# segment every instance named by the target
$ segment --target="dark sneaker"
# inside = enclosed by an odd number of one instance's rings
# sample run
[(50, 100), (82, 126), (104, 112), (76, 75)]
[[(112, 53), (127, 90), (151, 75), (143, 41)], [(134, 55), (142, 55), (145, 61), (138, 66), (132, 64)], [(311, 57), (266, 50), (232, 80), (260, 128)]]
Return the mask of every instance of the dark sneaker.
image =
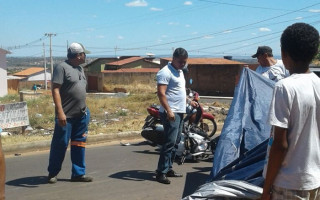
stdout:
[(49, 174), (48, 179), (48, 183), (53, 184), (57, 182), (57, 176), (50, 176)]
[(156, 180), (160, 183), (166, 184), (170, 184), (170, 180), (167, 178), (165, 174), (159, 173), (161, 174), (157, 174), (156, 176)]
[(175, 172), (174, 170), (171, 170), (167, 172), (166, 176), (169, 177), (183, 177), (183, 175)]
[(92, 182), (93, 180), (93, 178), (89, 176), (82, 175), (80, 176), (76, 176), (71, 178), (71, 182)]

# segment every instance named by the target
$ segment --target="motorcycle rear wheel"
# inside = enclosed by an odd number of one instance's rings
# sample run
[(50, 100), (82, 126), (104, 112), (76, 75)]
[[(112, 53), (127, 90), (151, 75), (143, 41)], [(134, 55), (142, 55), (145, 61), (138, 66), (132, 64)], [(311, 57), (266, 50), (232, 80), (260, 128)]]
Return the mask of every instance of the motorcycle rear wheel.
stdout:
[(215, 121), (216, 120), (209, 119), (205, 119), (205, 118), (203, 119), (199, 122), (198, 127), (204, 131), (208, 136), (209, 137), (211, 137), (216, 133), (217, 129), (217, 125)]

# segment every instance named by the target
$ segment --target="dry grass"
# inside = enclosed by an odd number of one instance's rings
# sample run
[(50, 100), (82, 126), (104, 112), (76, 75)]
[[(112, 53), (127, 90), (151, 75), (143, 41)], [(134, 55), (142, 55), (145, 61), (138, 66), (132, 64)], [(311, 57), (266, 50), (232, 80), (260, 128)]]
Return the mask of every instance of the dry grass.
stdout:
[[(159, 103), (155, 94), (155, 89), (147, 85), (138, 85), (126, 87), (119, 85), (113, 87), (125, 88), (131, 94), (127, 97), (123, 98), (109, 98), (87, 97), (87, 104), (91, 112), (91, 121), (89, 125), (89, 131), (92, 135), (101, 133), (105, 134), (123, 131), (141, 130), (145, 118), (147, 114), (146, 107), (153, 103)], [(13, 135), (9, 137), (3, 137), (2, 141), (4, 145), (34, 141), (47, 140), (51, 139), (54, 126), (54, 105), (50, 91), (41, 91), (43, 95), (39, 95), (39, 98), (32, 98), (26, 100), (28, 108), (30, 126), (35, 130), (26, 132), (25, 136), (21, 134), (21, 127), (4, 130), (12, 133)], [(20, 98), (18, 94), (11, 94), (0, 99), (0, 103), (2, 104), (18, 102)], [(47, 134), (49, 131), (51, 134)]]
[(89, 129), (93, 134), (106, 133), (110, 133), (124, 131), (141, 130), (142, 125), (143, 127), (144, 120), (147, 114), (146, 108), (153, 103), (158, 103), (157, 97), (155, 93), (156, 89), (152, 86), (140, 84), (128, 86), (124, 85), (114, 85), (111, 87), (118, 88), (123, 88), (131, 94), (125, 98), (87, 98), (87, 103), (89, 108), (91, 112), (91, 117), (93, 121), (90, 125)]
[[(126, 131), (139, 131), (142, 127), (147, 113), (146, 108), (153, 103), (159, 104), (159, 102), (155, 93), (156, 89), (155, 86), (138, 84), (129, 86), (121, 85), (114, 85), (113, 88), (125, 88), (130, 94), (129, 96), (121, 98), (101, 97), (94, 96), (96, 97), (87, 96), (87, 104), (91, 113), (91, 121), (89, 125), (89, 135), (101, 134), (105, 134)], [(39, 95), (39, 98), (34, 98), (27, 100), (30, 125), (35, 130), (27, 132), (25, 135), (21, 135), (21, 127), (5, 130), (14, 134), (10, 137), (3, 137), (2, 141), (4, 145), (34, 141), (47, 140), (51, 139), (54, 126), (54, 105), (50, 91), (41, 91), (43, 95)], [(19, 100), (19, 94), (9, 95), (0, 99), (0, 104), (18, 102)], [(216, 114), (217, 122), (223, 121), (226, 116), (217, 116)]]

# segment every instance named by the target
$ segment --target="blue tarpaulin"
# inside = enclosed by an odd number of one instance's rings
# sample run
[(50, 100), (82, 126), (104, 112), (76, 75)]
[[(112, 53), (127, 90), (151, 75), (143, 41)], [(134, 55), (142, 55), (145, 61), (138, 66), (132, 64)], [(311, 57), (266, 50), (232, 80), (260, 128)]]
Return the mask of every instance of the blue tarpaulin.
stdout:
[(263, 167), (264, 167), (268, 143), (268, 139), (271, 131), (271, 127), (267, 122), (272, 95), (275, 82), (265, 78), (248, 68), (244, 68), (241, 74), (240, 80), (235, 89), (235, 94), (222, 130), (218, 144), (215, 152), (210, 182), (199, 187), (196, 191), (182, 200), (227, 199), (259, 199), (262, 193), (262, 187), (264, 180), (262, 176)]
[[(267, 122), (270, 104), (271, 102), (273, 90), (275, 82), (272, 81), (263, 77), (259, 74), (247, 68), (243, 68), (239, 82), (235, 89), (235, 94), (222, 130), (218, 144), (215, 152), (211, 177), (214, 178), (226, 166), (240, 157), (246, 152), (252, 149), (263, 142), (268, 139), (270, 135), (271, 127)], [(248, 168), (241, 173), (246, 171), (250, 172), (254, 168)]]

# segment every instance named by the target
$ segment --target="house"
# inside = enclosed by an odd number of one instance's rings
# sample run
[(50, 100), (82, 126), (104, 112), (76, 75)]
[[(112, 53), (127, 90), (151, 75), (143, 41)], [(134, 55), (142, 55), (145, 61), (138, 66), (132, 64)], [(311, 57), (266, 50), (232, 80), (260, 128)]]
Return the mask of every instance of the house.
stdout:
[(19, 77), (19, 90), (23, 88), (31, 89), (34, 84), (41, 85), (43, 89), (44, 88), (45, 82), (45, 80), (47, 80), (47, 84), (50, 85), (51, 79), (51, 74), (48, 69), (48, 71), (44, 72), (44, 68), (40, 67), (32, 67), (28, 68), (19, 72), (12, 74), (12, 76), (17, 77)]
[(6, 54), (8, 54), (12, 53), (8, 51), (1, 48), (0, 49), (0, 97), (2, 97), (8, 94), (7, 79), (7, 67), (6, 58)]
[[(186, 78), (188, 87), (196, 91), (203, 96), (224, 96), (231, 97), (233, 96), (235, 87), (239, 79), (242, 68), (248, 64), (240, 62), (222, 58), (188, 58), (188, 69), (189, 71)], [(161, 68), (165, 66), (172, 58), (160, 58), (160, 64)], [(189, 81), (192, 80), (192, 83)]]
[(88, 64), (84, 67), (84, 71), (86, 75), (88, 83), (88, 91), (104, 92), (106, 87), (112, 85), (123, 85), (137, 83), (143, 83), (148, 84), (154, 82), (156, 73), (159, 71), (160, 65), (152, 61), (152, 59), (138, 56), (128, 56), (130, 57), (108, 58), (99, 58)]
[(142, 57), (129, 57), (129, 58), (113, 61), (115, 62), (106, 63), (105, 68), (105, 70), (114, 70), (128, 68), (159, 68), (159, 65)]

